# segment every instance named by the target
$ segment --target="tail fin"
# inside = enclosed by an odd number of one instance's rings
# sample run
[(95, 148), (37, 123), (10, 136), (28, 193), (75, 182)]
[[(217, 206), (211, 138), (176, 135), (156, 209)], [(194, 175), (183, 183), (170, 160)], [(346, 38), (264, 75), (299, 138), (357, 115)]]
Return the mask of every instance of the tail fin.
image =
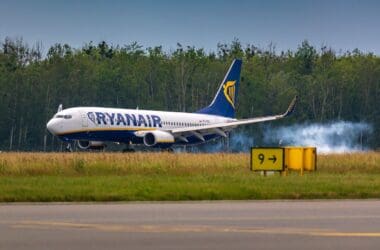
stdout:
[(213, 100), (210, 105), (196, 112), (197, 113), (215, 115), (233, 118), (235, 118), (235, 105), (237, 102), (238, 93), (240, 81), (240, 76), (242, 61), (241, 59), (235, 59), (232, 63), (219, 88)]

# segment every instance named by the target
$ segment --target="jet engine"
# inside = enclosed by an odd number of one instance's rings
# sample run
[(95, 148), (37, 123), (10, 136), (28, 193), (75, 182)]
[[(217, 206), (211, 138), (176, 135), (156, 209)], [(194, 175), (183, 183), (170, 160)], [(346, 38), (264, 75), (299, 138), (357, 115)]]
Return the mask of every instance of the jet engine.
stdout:
[(157, 131), (152, 131), (146, 132), (143, 138), (143, 141), (146, 146), (152, 146), (150, 147), (159, 146), (169, 146), (173, 144), (175, 140), (174, 136), (170, 133), (164, 131), (156, 130)]
[(100, 150), (104, 149), (106, 146), (106, 144), (104, 142), (100, 141), (93, 141), (79, 140), (78, 142), (78, 146), (80, 149), (87, 150), (91, 149)]

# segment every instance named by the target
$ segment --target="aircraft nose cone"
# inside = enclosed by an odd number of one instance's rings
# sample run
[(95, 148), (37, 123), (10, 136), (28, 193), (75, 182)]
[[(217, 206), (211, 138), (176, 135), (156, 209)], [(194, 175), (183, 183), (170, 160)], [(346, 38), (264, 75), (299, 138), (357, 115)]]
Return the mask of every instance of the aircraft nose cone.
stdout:
[(55, 122), (54, 119), (52, 119), (47, 123), (46, 127), (49, 132), (53, 134), (56, 134), (57, 131), (56, 130)]

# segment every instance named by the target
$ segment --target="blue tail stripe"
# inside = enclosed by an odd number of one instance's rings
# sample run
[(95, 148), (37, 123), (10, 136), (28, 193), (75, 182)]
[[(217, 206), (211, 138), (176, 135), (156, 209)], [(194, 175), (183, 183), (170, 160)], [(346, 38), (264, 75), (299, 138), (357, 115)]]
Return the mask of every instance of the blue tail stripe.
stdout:
[(233, 118), (235, 118), (235, 106), (237, 102), (238, 93), (240, 82), (240, 76), (241, 70), (242, 60), (236, 58), (232, 63), (220, 86), (216, 95), (210, 105), (196, 112), (197, 113), (215, 115)]

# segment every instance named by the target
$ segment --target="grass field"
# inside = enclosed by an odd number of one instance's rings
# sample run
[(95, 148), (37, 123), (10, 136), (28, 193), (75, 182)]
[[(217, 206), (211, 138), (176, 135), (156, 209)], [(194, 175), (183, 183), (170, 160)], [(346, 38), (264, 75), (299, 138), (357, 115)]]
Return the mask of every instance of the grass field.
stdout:
[(285, 177), (281, 177), (277, 174), (265, 177), (249, 171), (249, 154), (197, 154), (143, 153), (124, 154), (120, 153), (0, 153), (0, 201), (4, 202), (21, 201), (110, 201), (187, 200), (283, 199), (380, 198), (380, 152), (330, 155), (318, 155), (318, 171), (313, 173), (306, 173), (302, 176), (295, 172)]

